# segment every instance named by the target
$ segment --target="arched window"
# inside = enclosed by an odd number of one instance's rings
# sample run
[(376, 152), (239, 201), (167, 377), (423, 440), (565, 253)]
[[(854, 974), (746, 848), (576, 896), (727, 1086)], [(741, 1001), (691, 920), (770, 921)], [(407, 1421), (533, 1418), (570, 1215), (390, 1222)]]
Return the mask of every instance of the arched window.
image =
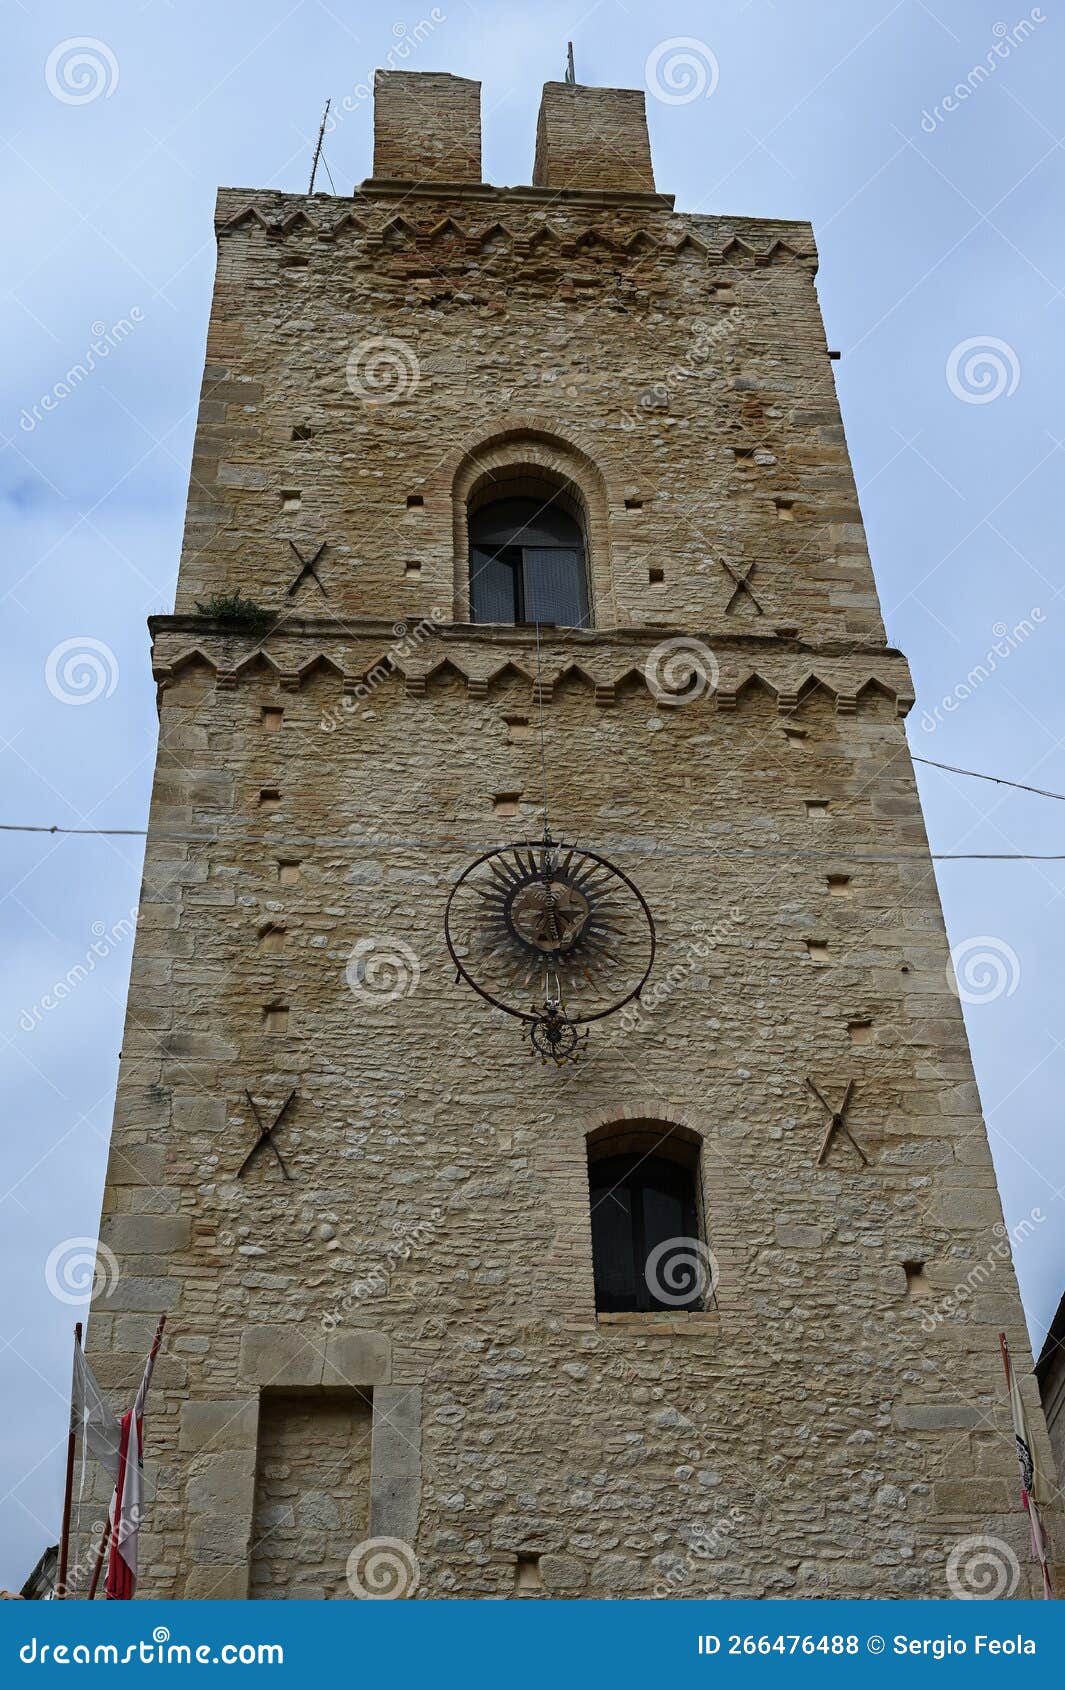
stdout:
[[(590, 1148), (589, 1174), (596, 1309), (600, 1312), (703, 1309), (708, 1289), (708, 1253), (700, 1240), (695, 1152), (688, 1145), (668, 1144), (682, 1159), (638, 1147), (613, 1154), (610, 1140)], [(659, 1152), (667, 1143), (659, 1137)]]
[(531, 489), (524, 478), (511, 488), (496, 482), (489, 502), (482, 503), (469, 515), (471, 620), (476, 623), (515, 624), (543, 623), (566, 627), (587, 627), (589, 615), (584, 536), (578, 509), (560, 486)]

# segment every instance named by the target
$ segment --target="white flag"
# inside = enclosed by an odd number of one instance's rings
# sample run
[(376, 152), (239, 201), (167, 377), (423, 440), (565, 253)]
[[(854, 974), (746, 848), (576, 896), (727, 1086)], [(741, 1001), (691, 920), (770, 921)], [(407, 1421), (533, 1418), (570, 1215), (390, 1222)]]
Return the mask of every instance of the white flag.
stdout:
[(105, 1401), (80, 1344), (75, 1346), (71, 1409), (71, 1428), (82, 1440), (83, 1462), (86, 1451), (103, 1466), (114, 1483), (117, 1479), (121, 1436), (121, 1425)]

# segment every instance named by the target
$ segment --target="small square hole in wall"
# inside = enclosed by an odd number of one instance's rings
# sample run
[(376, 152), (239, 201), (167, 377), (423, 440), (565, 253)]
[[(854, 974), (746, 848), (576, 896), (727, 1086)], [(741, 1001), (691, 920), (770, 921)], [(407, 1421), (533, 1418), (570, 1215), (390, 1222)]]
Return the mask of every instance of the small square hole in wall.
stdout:
[(520, 806), (520, 792), (496, 794), (493, 799), (493, 808), (496, 815), (502, 817), (511, 817), (519, 814)]
[(281, 860), (278, 864), (278, 880), (281, 885), (292, 885), (298, 883), (301, 878), (301, 863), (297, 860)]
[(643, 509), (643, 498), (634, 497), (632, 498), (626, 498), (624, 502), (625, 509), (628, 511), (638, 511)]
[(277, 954), (284, 951), (285, 945), (286, 931), (284, 927), (274, 924), (268, 924), (259, 929), (259, 949), (268, 954)]
[(664, 584), (665, 578), (665, 572), (663, 567), (651, 566), (648, 571), (648, 576), (649, 584), (654, 585)]
[(259, 806), (263, 809), (275, 809), (279, 807), (281, 802), (280, 790), (276, 788), (264, 788), (259, 791)]
[(262, 706), (261, 711), (261, 727), (268, 732), (276, 732), (281, 729), (284, 717), (284, 711), (282, 707), (270, 706)]
[(407, 578), (419, 578), (421, 574), (421, 562), (417, 560), (408, 560), (405, 564), (404, 569), (404, 573)]
[(290, 490), (281, 491), (281, 506), (282, 512), (296, 512), (301, 509), (302, 497), (300, 490)]
[(811, 819), (819, 819), (827, 817), (829, 813), (829, 801), (819, 800), (805, 800), (805, 809), (807, 817)]
[(829, 874), (826, 879), (827, 888), (831, 896), (851, 897), (851, 876), (844, 874)]
[(528, 717), (516, 715), (508, 715), (503, 718), (507, 728), (507, 743), (514, 743), (532, 738), (532, 731)]
[(424, 507), (424, 497), (420, 494), (409, 494), (406, 499), (406, 505), (408, 509), (419, 509)]
[(288, 269), (303, 269), (309, 267), (310, 259), (308, 254), (298, 253), (292, 253), (285, 256), (284, 267)]
[(793, 749), (805, 749), (808, 736), (806, 730), (789, 724), (782, 729), (785, 740)]
[(263, 1014), (263, 1023), (264, 1031), (271, 1033), (282, 1033), (288, 1031), (290, 1013), (288, 1005), (275, 1004), (264, 1007)]
[(848, 1030), (853, 1046), (866, 1046), (873, 1042), (874, 1035), (872, 1022), (867, 1019), (851, 1021), (848, 1025)]
[(311, 440), (314, 436), (316, 432), (315, 428), (309, 424), (299, 424), (292, 427), (291, 438), (293, 442), (305, 442)]
[(933, 1293), (933, 1288), (925, 1270), (925, 1263), (921, 1261), (908, 1261), (903, 1263), (903, 1267), (906, 1278), (906, 1287), (909, 1295), (916, 1298), (930, 1297)]
[(828, 941), (807, 939), (805, 943), (810, 960), (817, 963), (828, 963), (830, 959)]
[(779, 499), (775, 501), (777, 516), (780, 521), (785, 522), (789, 522), (794, 521), (794, 508), (793, 503), (789, 500)]
[(736, 462), (742, 466), (754, 461), (754, 448), (750, 446), (734, 446), (732, 449)]
[(543, 1590), (544, 1586), (540, 1566), (540, 1554), (520, 1554), (516, 1555), (514, 1586), (515, 1591), (526, 1592)]

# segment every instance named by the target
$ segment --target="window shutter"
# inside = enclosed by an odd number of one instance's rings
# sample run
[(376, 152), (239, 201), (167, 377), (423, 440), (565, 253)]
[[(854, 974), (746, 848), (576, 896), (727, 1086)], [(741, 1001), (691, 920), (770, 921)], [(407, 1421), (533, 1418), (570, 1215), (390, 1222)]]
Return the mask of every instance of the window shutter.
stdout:
[(516, 619), (515, 582), (515, 569), (501, 556), (485, 550), (474, 549), (471, 554), (470, 585), (470, 612), (473, 623), (515, 624)]
[(524, 565), (524, 620), (528, 623), (534, 622), (551, 623), (563, 627), (587, 626), (588, 608), (582, 554), (577, 548), (539, 548), (527, 547), (523, 549)]

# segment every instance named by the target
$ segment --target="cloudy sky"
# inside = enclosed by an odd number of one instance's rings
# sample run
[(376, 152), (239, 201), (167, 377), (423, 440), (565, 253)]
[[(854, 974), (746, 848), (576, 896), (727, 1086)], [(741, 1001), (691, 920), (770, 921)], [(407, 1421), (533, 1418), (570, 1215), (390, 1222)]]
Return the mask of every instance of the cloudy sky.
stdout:
[[(560, 76), (571, 37), (581, 82), (653, 88), (648, 107), (658, 184), (686, 211), (812, 219), (821, 252), (819, 287), (889, 635), (911, 657), (919, 698), (908, 727), (916, 754), (1065, 793), (1060, 521), (1053, 514), (1063, 475), (1060, 369), (1065, 281), (1060, 89), (1065, 62), (1060, 14), (980, 0), (722, 0), (714, 6), (642, 0), (453, 0), (401, 10), (345, 0), (109, 0), (64, 4), (7, 2), (2, 127), (8, 210), (2, 259), (6, 342), (0, 432), (4, 668), (2, 823), (141, 829), (147, 813), (156, 726), (145, 617), (171, 607), (213, 268), (212, 208), (217, 184), (304, 190), (316, 126), (327, 95), (351, 107), (326, 142), (327, 164), (340, 194), (369, 173), (371, 111), (360, 90), (421, 22), (419, 46), (399, 64), (482, 79), (485, 178), (504, 185), (529, 181), (540, 85)], [(142, 852), (138, 838), (2, 832), (4, 1141), (0, 1193), (0, 1393), (7, 1408), (0, 1488), (0, 1584), (19, 1585), (58, 1528), (72, 1323), (83, 1309), (61, 1265), (96, 1234)], [(1062, 996), (1065, 863), (1011, 860), (940, 862), (937, 866), (952, 945), (964, 947), (966, 1012), (1008, 1223), (1041, 1213), (1016, 1258), (1033, 1342), (1037, 1349), (1065, 1284)], [(1065, 849), (1065, 812), (1053, 801), (921, 766), (918, 773), (934, 850), (945, 853), (1051, 853)], [(88, 977), (53, 1009), (42, 1004), (54, 984), (91, 955)], [(84, 381), (63, 381), (101, 337), (108, 348)], [(691, 58), (687, 80), (654, 71), (679, 50)]]

